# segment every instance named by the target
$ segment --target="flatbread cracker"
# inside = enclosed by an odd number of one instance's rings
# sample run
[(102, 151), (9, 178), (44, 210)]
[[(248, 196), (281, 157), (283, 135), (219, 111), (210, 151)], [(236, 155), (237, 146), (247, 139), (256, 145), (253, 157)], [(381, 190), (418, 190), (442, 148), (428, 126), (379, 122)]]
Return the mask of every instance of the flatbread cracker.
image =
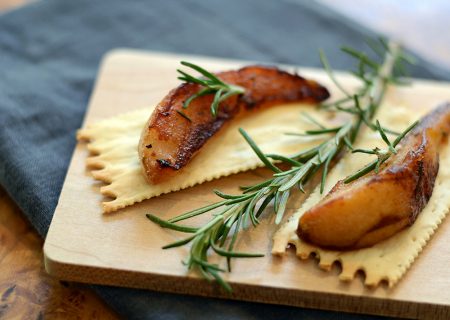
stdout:
[(189, 164), (179, 171), (177, 175), (165, 182), (155, 185), (148, 184), (142, 173), (137, 151), (138, 142), (142, 129), (154, 108), (139, 110), (99, 122), (79, 131), (77, 136), (78, 140), (88, 140), (88, 149), (93, 155), (87, 159), (87, 166), (92, 169), (93, 177), (108, 184), (100, 188), (100, 193), (114, 199), (102, 203), (103, 211), (107, 213), (159, 195), (187, 188), (208, 181), (258, 167), (263, 165), (237, 130), (242, 126), (260, 147), (263, 151), (285, 155), (289, 155), (303, 149), (317, 145), (317, 139), (306, 138), (286, 135), (287, 132), (301, 132), (309, 129), (316, 128), (314, 124), (304, 120), (301, 116), (301, 112), (307, 112), (315, 118), (325, 124), (331, 121), (326, 113), (318, 111), (314, 106), (303, 104), (288, 104), (273, 107), (258, 111), (246, 117), (232, 120), (207, 142)]
[[(384, 279), (390, 287), (394, 286), (400, 279), (413, 262), (450, 209), (450, 144), (448, 143), (440, 150), (440, 166), (432, 196), (427, 205), (412, 226), (405, 229), (392, 237), (369, 248), (349, 251), (342, 251), (326, 250), (302, 241), (296, 234), (299, 219), (303, 213), (316, 204), (334, 185), (337, 181), (353, 173), (371, 160), (366, 155), (354, 154), (343, 158), (328, 175), (325, 192), (321, 196), (318, 187), (303, 204), (275, 234), (272, 252), (275, 255), (284, 255), (289, 244), (295, 245), (297, 256), (302, 259), (307, 259), (313, 252), (319, 261), (319, 266), (325, 270), (330, 270), (334, 262), (339, 262), (343, 268), (339, 276), (340, 280), (351, 281), (359, 270), (365, 273), (364, 283), (368, 286), (376, 286)], [(377, 117), (384, 126), (399, 131), (404, 130), (407, 126), (420, 116), (403, 106), (384, 106)], [(356, 147), (385, 147), (379, 138), (377, 133), (366, 131)]]

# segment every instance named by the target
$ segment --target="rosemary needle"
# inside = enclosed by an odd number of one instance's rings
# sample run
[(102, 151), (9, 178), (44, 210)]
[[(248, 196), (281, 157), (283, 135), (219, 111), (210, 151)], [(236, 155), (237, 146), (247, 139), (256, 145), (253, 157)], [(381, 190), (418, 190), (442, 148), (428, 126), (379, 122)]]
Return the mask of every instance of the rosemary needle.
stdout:
[[(387, 85), (398, 80), (393, 71), (400, 61), (406, 59), (399, 46), (393, 43), (387, 44), (381, 39), (376, 48), (377, 53), (383, 55), (383, 62), (379, 63), (371, 59), (365, 54), (350, 48), (343, 48), (344, 52), (357, 60), (358, 69), (353, 73), (361, 82), (362, 87), (354, 93), (348, 92), (334, 76), (329, 63), (324, 54), (320, 52), (321, 61), (328, 75), (346, 97), (331, 103), (323, 104), (322, 108), (329, 111), (345, 113), (351, 115), (351, 119), (336, 127), (328, 128), (307, 115), (306, 118), (317, 125), (319, 129), (306, 131), (303, 135), (325, 135), (326, 139), (316, 146), (289, 156), (263, 153), (245, 130), (239, 129), (240, 133), (262, 162), (273, 171), (272, 177), (254, 185), (241, 187), (242, 193), (236, 195), (226, 194), (217, 190), (213, 192), (223, 200), (207, 206), (190, 211), (166, 221), (149, 214), (148, 218), (162, 227), (191, 234), (187, 238), (168, 245), (165, 248), (191, 244), (189, 255), (185, 263), (189, 269), (195, 269), (208, 280), (215, 279), (226, 291), (231, 292), (231, 287), (219, 274), (225, 271), (217, 264), (209, 263), (209, 256), (211, 252), (226, 258), (228, 268), (231, 272), (231, 258), (260, 258), (264, 254), (235, 252), (234, 248), (239, 233), (250, 224), (256, 227), (263, 212), (272, 202), (275, 215), (275, 223), (281, 223), (292, 188), (297, 187), (303, 191), (305, 185), (322, 169), (321, 183), (320, 191), (324, 191), (328, 171), (333, 161), (347, 149), (354, 152), (361, 152), (377, 155), (378, 159), (361, 169), (348, 179), (356, 179), (373, 170), (378, 170), (381, 164), (396, 152), (395, 147), (412, 127), (401, 133), (392, 144), (385, 134), (389, 131), (378, 122), (372, 122), (384, 96)], [(195, 78), (184, 72), (179, 70), (182, 75), (181, 80), (199, 84), (206, 87), (186, 101), (185, 106), (198, 96), (215, 93), (214, 104), (211, 108), (213, 115), (217, 114), (218, 103), (229, 95), (243, 93), (242, 88), (232, 88), (207, 71), (193, 64), (182, 62), (183, 65), (190, 67), (203, 75), (206, 79)], [(364, 126), (379, 132), (381, 137), (388, 146), (387, 150), (369, 150), (353, 149), (353, 144)], [(212, 213), (211, 220), (199, 228), (187, 227), (179, 222), (208, 212)], [(283, 171), (272, 162), (280, 161), (291, 166)]]
[[(380, 166), (393, 154), (397, 152), (395, 148), (399, 143), (406, 135), (409, 132), (418, 124), (418, 120), (408, 127), (391, 143), (388, 139), (385, 134), (381, 133), (383, 131), (380, 126), (379, 132), (385, 142), (388, 146), (388, 150), (381, 150), (377, 148), (371, 150), (363, 149), (356, 149), (352, 150), (352, 153), (363, 153), (377, 155), (377, 159), (371, 162), (353, 174), (347, 177), (344, 181), (344, 183), (349, 183), (361, 177), (374, 170), (378, 173)], [(377, 121), (377, 122), (379, 126), (379, 122)]]
[(203, 89), (188, 98), (183, 104), (183, 108), (186, 109), (194, 99), (210, 94), (214, 94), (214, 98), (210, 108), (212, 116), (217, 118), (220, 103), (232, 96), (243, 94), (246, 90), (242, 87), (226, 83), (221, 80), (212, 73), (199, 66), (189, 62), (181, 61), (181, 65), (191, 68), (199, 73), (204, 77), (195, 77), (177, 68), (177, 72), (181, 75), (177, 78), (188, 83), (194, 83), (204, 87)]

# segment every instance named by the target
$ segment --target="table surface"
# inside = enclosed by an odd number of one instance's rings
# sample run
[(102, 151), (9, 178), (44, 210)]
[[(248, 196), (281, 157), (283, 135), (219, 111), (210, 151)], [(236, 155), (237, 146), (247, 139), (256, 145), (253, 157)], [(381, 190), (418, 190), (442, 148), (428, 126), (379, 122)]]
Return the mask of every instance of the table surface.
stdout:
[[(75, 284), (62, 283), (52, 278), (45, 273), (42, 260), (42, 249), (43, 241), (33, 229), (23, 214), (3, 189), (0, 188), (0, 238), (2, 245), (0, 249), (0, 318), (42, 318), (63, 319), (70, 318), (93, 319), (116, 319), (117, 315), (107, 306), (86, 286)], [(444, 17), (450, 6), (447, 1), (435, 0), (431, 6), (419, 0), (405, 2), (401, 1), (382, 1), (376, 5), (368, 1), (346, 0), (340, 1), (338, 6), (332, 0), (320, 0), (342, 13), (362, 22), (375, 29), (396, 37), (428, 59), (444, 65), (450, 68), (450, 34), (443, 34), (440, 30), (448, 30), (450, 26), (449, 17)], [(15, 7), (30, 0), (0, 0), (0, 11)]]

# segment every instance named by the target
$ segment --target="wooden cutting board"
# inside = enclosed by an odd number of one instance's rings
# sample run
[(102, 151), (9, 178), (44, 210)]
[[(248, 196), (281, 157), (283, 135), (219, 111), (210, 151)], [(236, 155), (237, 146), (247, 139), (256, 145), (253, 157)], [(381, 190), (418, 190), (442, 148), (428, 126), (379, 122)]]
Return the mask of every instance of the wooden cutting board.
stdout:
[[(188, 189), (151, 199), (109, 215), (103, 215), (100, 203), (104, 199), (98, 190), (102, 184), (93, 179), (84, 166), (88, 152), (85, 145), (78, 143), (75, 149), (55, 214), (44, 246), (46, 270), (52, 275), (63, 280), (141, 288), (180, 293), (325, 309), (395, 316), (445, 318), (450, 318), (450, 219), (444, 221), (421, 254), (401, 281), (392, 290), (383, 285), (375, 289), (363, 287), (361, 275), (349, 283), (340, 282), (337, 277), (339, 270), (338, 265), (330, 272), (321, 271), (314, 260), (301, 261), (291, 252), (282, 258), (270, 256), (271, 238), (276, 228), (271, 218), (266, 218), (259, 227), (244, 234), (238, 244), (238, 250), (267, 253), (262, 259), (243, 259), (233, 263), (233, 272), (224, 276), (233, 285), (234, 293), (229, 296), (215, 284), (211, 284), (194, 274), (188, 274), (181, 262), (189, 252), (187, 247), (162, 251), (162, 246), (181, 238), (185, 235), (161, 228), (146, 220), (145, 213), (157, 213), (165, 219), (217, 200), (210, 190), (217, 188), (226, 192), (237, 192), (237, 186), (261, 180), (261, 176), (268, 173), (262, 169), (217, 180)], [(176, 69), (180, 60), (187, 60), (198, 63), (208, 69), (219, 70), (235, 67), (245, 62), (127, 50), (113, 50), (103, 60), (84, 124), (85, 126), (98, 120), (157, 103), (176, 83)], [(395, 88), (389, 91), (386, 99), (393, 103), (405, 103), (413, 107), (430, 109), (444, 100), (450, 100), (450, 84), (418, 80), (410, 87)], [(300, 68), (301, 74), (314, 78), (335, 90), (321, 70)], [(299, 205), (301, 198), (297, 197), (289, 206), (290, 212)], [(349, 86), (354, 84), (348, 75), (339, 75)]]

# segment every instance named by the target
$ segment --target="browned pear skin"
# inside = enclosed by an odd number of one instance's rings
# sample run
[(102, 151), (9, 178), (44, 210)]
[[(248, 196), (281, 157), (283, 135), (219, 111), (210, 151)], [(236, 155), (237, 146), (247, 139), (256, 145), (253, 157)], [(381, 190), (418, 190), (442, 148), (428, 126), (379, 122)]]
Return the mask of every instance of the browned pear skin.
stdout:
[(447, 141), (447, 136), (450, 131), (450, 103), (445, 103), (435, 109), (425, 116), (412, 131), (403, 138), (398, 153), (390, 157), (380, 169), (379, 173), (372, 172), (367, 175), (347, 184), (342, 181), (338, 182), (328, 194), (315, 206), (306, 212), (299, 221), (297, 232), (300, 238), (321, 247), (333, 249), (354, 249), (372, 246), (377, 243), (390, 237), (406, 227), (412, 225), (431, 197), (439, 166), (439, 146)]
[(307, 80), (298, 75), (289, 73), (272, 67), (256, 66), (248, 66), (238, 70), (223, 72), (215, 75), (226, 83), (243, 87), (246, 90), (244, 94), (230, 97), (221, 103), (217, 117), (212, 116), (210, 109), (214, 94), (212, 94), (194, 99), (187, 108), (183, 108), (183, 103), (190, 97), (202, 89), (201, 85), (190, 83), (184, 83), (174, 89), (159, 103), (142, 131), (138, 151), (144, 174), (149, 182), (155, 184), (166, 180), (187, 164), (197, 151), (225, 124), (232, 119), (242, 115), (249, 114), (265, 107), (291, 102), (317, 103), (329, 98), (329, 91), (315, 81)]

